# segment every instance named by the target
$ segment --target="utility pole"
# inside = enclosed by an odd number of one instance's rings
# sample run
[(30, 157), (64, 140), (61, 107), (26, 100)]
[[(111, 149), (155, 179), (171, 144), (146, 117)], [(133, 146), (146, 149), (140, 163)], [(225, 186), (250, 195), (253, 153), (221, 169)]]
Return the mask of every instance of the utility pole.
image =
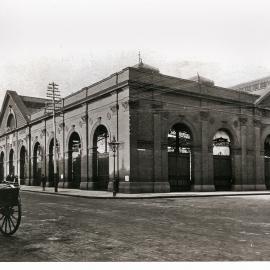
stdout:
[(60, 92), (58, 89), (58, 85), (53, 82), (51, 83), (49, 83), (47, 90), (47, 97), (52, 101), (48, 103), (47, 110), (52, 111), (53, 117), (53, 121), (54, 141), (53, 148), (54, 160), (53, 158), (54, 164), (54, 184), (55, 192), (58, 192), (58, 184), (57, 165), (57, 161), (58, 157), (57, 152), (57, 147), (56, 128), (56, 109), (60, 109), (60, 108), (56, 106), (60, 104), (59, 103), (61, 100)]

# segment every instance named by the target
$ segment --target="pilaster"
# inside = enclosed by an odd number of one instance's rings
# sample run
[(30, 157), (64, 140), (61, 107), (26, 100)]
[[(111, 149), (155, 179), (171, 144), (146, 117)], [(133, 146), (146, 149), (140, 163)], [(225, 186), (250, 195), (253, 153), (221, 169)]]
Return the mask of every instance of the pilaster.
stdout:
[[(200, 113), (201, 127), (201, 151), (194, 151), (195, 153), (195, 157), (200, 155), (200, 165), (201, 171), (200, 176), (195, 177), (195, 182), (193, 188), (194, 191), (213, 191), (215, 190), (213, 182), (213, 178), (209, 176), (213, 173), (213, 172), (209, 170), (209, 162), (211, 162), (212, 153), (211, 152), (209, 156), (208, 142), (209, 132), (208, 133), (209, 128), (209, 124), (208, 122), (209, 116), (209, 112), (207, 111), (201, 111)], [(196, 159), (195, 161), (195, 165), (193, 162), (193, 166), (196, 168), (199, 164), (196, 164)]]
[(264, 163), (264, 151), (261, 151), (264, 149), (261, 149), (261, 121), (257, 119), (254, 119), (253, 122), (254, 129), (255, 153), (255, 179), (255, 189), (258, 190), (264, 190), (266, 189), (264, 177), (264, 170), (265, 172)]
[(243, 117), (242, 117), (238, 120), (240, 120), (240, 124), (241, 142), (241, 172), (242, 178), (241, 176), (242, 184), (242, 190), (244, 185), (247, 185), (247, 146), (247, 118)]

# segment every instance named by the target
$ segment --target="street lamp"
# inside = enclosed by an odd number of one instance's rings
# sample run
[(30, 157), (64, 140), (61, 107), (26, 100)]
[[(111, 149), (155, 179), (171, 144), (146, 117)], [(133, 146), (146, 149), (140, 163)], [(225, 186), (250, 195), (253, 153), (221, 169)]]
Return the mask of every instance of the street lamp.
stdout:
[(110, 149), (113, 151), (114, 168), (113, 181), (113, 197), (115, 197), (117, 192), (118, 184), (118, 180), (120, 180), (116, 178), (115, 160), (117, 150), (120, 143), (116, 141), (115, 136), (113, 136), (113, 138), (111, 142), (109, 142)]

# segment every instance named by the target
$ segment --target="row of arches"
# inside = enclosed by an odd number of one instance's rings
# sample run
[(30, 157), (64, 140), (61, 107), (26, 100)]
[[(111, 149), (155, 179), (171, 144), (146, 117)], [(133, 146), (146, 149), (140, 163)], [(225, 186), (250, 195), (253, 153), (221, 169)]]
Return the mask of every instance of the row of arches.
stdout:
[[(189, 191), (194, 181), (194, 155), (193, 151), (194, 147), (193, 135), (189, 127), (181, 123), (177, 123), (168, 131), (168, 175), (171, 191)], [(213, 143), (213, 148), (212, 152), (213, 156), (214, 178), (214, 183), (216, 190), (230, 190), (232, 182), (231, 147), (231, 139), (229, 133), (224, 130), (218, 130), (214, 136), (212, 141)]]
[[(101, 190), (107, 190), (108, 186), (109, 178), (109, 135), (108, 131), (106, 127), (100, 124), (97, 128), (94, 134), (93, 141), (93, 178), (97, 182), (96, 189)], [(70, 188), (79, 188), (81, 180), (81, 139), (78, 133), (75, 130), (70, 136), (68, 144), (68, 162), (67, 177)], [(40, 143), (36, 142), (34, 146), (33, 155), (33, 185), (40, 185), (41, 177), (41, 167), (42, 153)], [(48, 173), (48, 182), (49, 186), (53, 186), (54, 180), (54, 139), (51, 139), (49, 146)], [(57, 149), (61, 149), (58, 140), (56, 144)], [(59, 174), (59, 167), (57, 167), (58, 176)]]
[[(182, 123), (177, 123), (168, 131), (168, 144), (167, 148), (168, 156), (168, 175), (171, 191), (189, 191), (194, 181), (194, 137), (189, 127)], [(232, 138), (228, 131), (222, 129), (217, 131), (212, 140), (212, 148), (214, 175), (214, 184), (217, 190), (228, 190), (231, 188), (233, 175), (232, 170)], [(109, 179), (109, 133), (105, 126), (101, 125), (96, 128), (93, 138), (93, 155), (92, 157), (93, 179), (97, 182), (96, 189), (101, 190), (107, 190)], [(75, 130), (70, 136), (68, 144), (68, 163), (67, 178), (69, 183), (69, 187), (76, 188), (80, 188), (81, 176), (81, 138)], [(41, 177), (42, 169), (41, 165), (43, 153), (40, 143), (36, 142), (33, 149), (33, 163), (32, 176), (34, 185), (39, 185)], [(265, 181), (266, 187), (270, 190), (270, 134), (266, 139), (264, 145)], [(52, 138), (49, 144), (48, 167), (48, 182), (51, 187), (53, 185), (54, 159), (54, 141)], [(22, 181), (26, 177), (26, 148), (22, 145), (19, 155), (19, 176)], [(8, 174), (15, 174), (14, 157), (14, 150), (10, 149), (8, 156)], [(3, 150), (0, 154), (0, 181), (4, 180), (5, 172), (5, 156)], [(56, 148), (60, 148), (59, 142), (56, 142)], [(60, 168), (57, 168), (58, 173)]]
[[(26, 155), (26, 151), (25, 146), (22, 146), (20, 152), (20, 157), (19, 161), (20, 167), (20, 178), (23, 180), (25, 177), (25, 173)], [(12, 148), (9, 153), (8, 166), (8, 174), (11, 175), (15, 175), (14, 155), (14, 151)], [(0, 157), (0, 182), (4, 180), (5, 172), (5, 157), (4, 152), (1, 152)]]
[[(107, 190), (109, 178), (109, 134), (107, 129), (104, 125), (99, 125), (94, 133), (93, 146), (93, 178), (97, 180), (97, 189), (102, 190)], [(79, 188), (81, 179), (81, 139), (78, 133), (74, 131), (69, 138), (68, 149), (68, 180), (70, 184), (69, 186), (73, 188)], [(43, 154), (41, 145), (38, 141), (34, 144), (33, 153), (33, 185), (40, 185), (42, 172), (42, 158)], [(48, 167), (48, 182), (49, 186), (53, 186), (54, 158), (54, 139), (51, 139), (49, 144)], [(19, 176), (21, 180), (25, 179), (26, 166), (26, 150), (24, 146), (22, 146), (20, 152), (20, 174)], [(15, 174), (14, 159), (14, 151), (12, 148), (9, 153), (8, 166), (9, 169), (8, 174)], [(0, 181), (4, 181), (5, 169), (5, 161), (4, 152), (1, 152), (0, 157)], [(57, 140), (56, 146), (58, 150), (61, 146)], [(59, 172), (59, 167), (57, 167), (57, 171)]]
[[(191, 186), (194, 182), (194, 164), (193, 157), (194, 159), (193, 146), (194, 146), (193, 135), (191, 131), (187, 125), (181, 123), (177, 123), (169, 130), (168, 137), (168, 174), (171, 191), (186, 191), (190, 190)], [(232, 164), (232, 139), (230, 133), (222, 129), (217, 131), (212, 140), (213, 170), (214, 184), (216, 190), (230, 190), (233, 181)], [(267, 189), (270, 189), (270, 135), (268, 135), (265, 140), (264, 145), (264, 166), (265, 184)]]

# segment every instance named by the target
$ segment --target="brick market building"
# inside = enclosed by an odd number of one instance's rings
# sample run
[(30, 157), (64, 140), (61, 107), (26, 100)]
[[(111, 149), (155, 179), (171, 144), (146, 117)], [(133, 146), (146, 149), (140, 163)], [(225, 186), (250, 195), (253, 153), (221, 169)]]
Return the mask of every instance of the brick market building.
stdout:
[[(183, 191), (248, 190), (264, 190), (270, 188), (270, 98), (267, 90), (262, 95), (214, 86), (213, 82), (202, 78), (186, 80), (161, 74), (159, 70), (141, 62), (133, 67), (129, 67), (62, 99), (61, 108), (56, 119), (57, 155), (57, 169), (60, 181), (58, 187), (97, 190), (112, 190), (112, 181), (114, 173), (113, 154), (108, 145), (114, 136), (120, 143), (116, 158), (116, 175), (119, 179), (119, 191), (127, 193)], [(44, 110), (46, 99), (23, 96), (14, 91), (7, 91), (4, 100), (0, 116), (0, 182), (9, 174), (18, 175), (21, 183), (27, 185), (39, 185), (42, 173), (47, 177), (49, 186), (53, 185), (54, 136), (53, 129), (52, 114)]]

